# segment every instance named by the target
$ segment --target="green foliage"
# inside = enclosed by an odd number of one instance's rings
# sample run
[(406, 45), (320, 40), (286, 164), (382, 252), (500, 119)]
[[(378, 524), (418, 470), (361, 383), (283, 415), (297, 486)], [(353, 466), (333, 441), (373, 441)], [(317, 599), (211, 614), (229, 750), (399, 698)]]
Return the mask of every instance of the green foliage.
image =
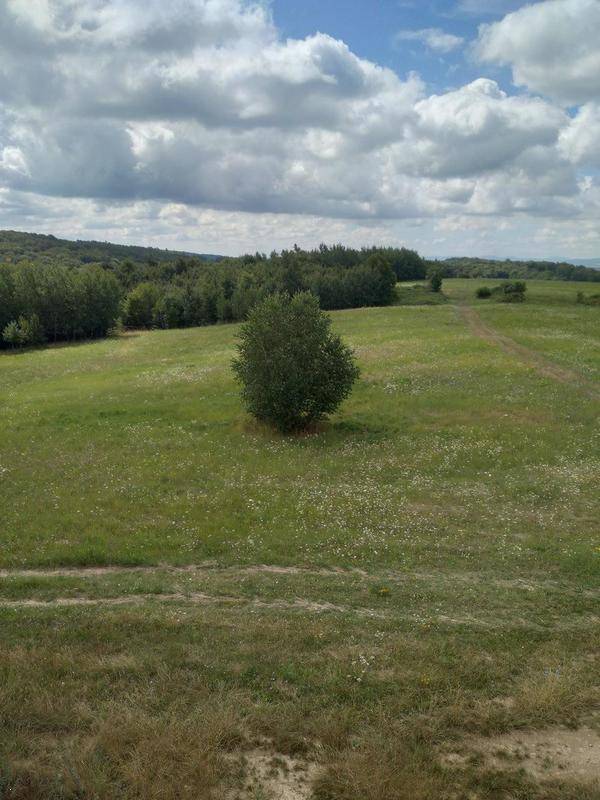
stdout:
[[(24, 260), (34, 261), (48, 265), (57, 264), (72, 267), (78, 267), (90, 264), (102, 265), (110, 267), (126, 264), (133, 269), (143, 268), (151, 264), (155, 266), (173, 261), (187, 255), (186, 253), (147, 247), (115, 244), (107, 242), (89, 241), (74, 241), (62, 239), (49, 235), (6, 230), (0, 232), (0, 262), (17, 263)], [(218, 260), (220, 256), (202, 254), (197, 257), (208, 260)]]
[(144, 282), (135, 287), (127, 296), (124, 303), (124, 322), (127, 326), (135, 328), (148, 328), (152, 327), (155, 321), (155, 309), (161, 298), (161, 292), (158, 286), (149, 282)]
[(504, 281), (491, 289), (487, 287), (482, 287), (475, 292), (478, 297), (495, 297), (498, 302), (512, 303), (524, 301), (526, 286), (525, 282), (521, 281)]
[(433, 267), (428, 270), (428, 278), (431, 291), (436, 293), (441, 292), (443, 275), (441, 269)]
[(45, 341), (45, 334), (39, 318), (37, 314), (33, 314), (28, 318), (21, 315), (17, 321), (12, 321), (4, 327), (2, 337), (5, 343), (13, 347), (20, 347), (33, 346), (41, 344)]
[[(59, 265), (45, 265), (25, 262), (17, 265), (11, 264), (0, 264), (0, 328), (3, 332), (9, 323), (23, 318), (26, 322), (22, 327), (22, 336), (29, 343), (53, 342), (81, 338), (92, 338), (105, 336), (110, 328), (114, 326), (119, 314), (121, 291), (116, 277), (98, 266), (90, 265), (77, 269), (73, 269)], [(8, 332), (10, 338), (15, 335), (12, 327)]]
[(25, 346), (33, 346), (41, 344), (45, 341), (45, 334), (38, 315), (34, 313), (29, 318), (21, 316), (18, 321), (22, 344)]
[(242, 386), (242, 397), (248, 411), (258, 419), (268, 423), (284, 432), (305, 429), (313, 423), (332, 413), (349, 394), (359, 372), (350, 349), (330, 329), (331, 319), (320, 310), (317, 297), (307, 292), (294, 295), (278, 294), (270, 296), (252, 311), (239, 336), (238, 353), (232, 364), (235, 375)]
[(600, 294), (585, 295), (582, 291), (577, 292), (576, 303), (593, 306), (600, 306)]
[(514, 281), (512, 282), (502, 282), (499, 286), (494, 288), (492, 294), (494, 294), (500, 302), (510, 303), (523, 302), (525, 298), (526, 286), (525, 282), (521, 281)]
[(441, 305), (447, 302), (446, 296), (441, 292), (432, 292), (429, 285), (421, 284), (407, 286), (401, 285), (397, 286), (396, 291), (396, 305), (418, 306), (419, 305)]
[(424, 260), (416, 251), (405, 248), (396, 249), (390, 248), (383, 251), (388, 256), (391, 266), (395, 273), (398, 281), (409, 280), (423, 280), (426, 276), (426, 264)]
[(525, 261), (480, 259), (481, 258), (452, 258), (439, 262), (431, 262), (441, 266), (445, 278), (487, 278), (510, 279), (533, 279), (548, 280), (600, 282), (600, 270), (590, 267), (573, 265), (565, 262)]
[[(317, 295), (323, 310), (388, 305), (394, 301), (397, 275), (417, 277), (424, 273), (423, 261), (414, 251), (393, 248), (356, 250), (339, 245), (304, 251), (297, 247), (267, 256), (259, 253), (238, 258), (192, 257), (180, 253), (89, 242), (66, 242), (50, 237), (5, 232), (0, 234), (0, 256), (8, 262), (0, 265), (0, 331), (21, 314), (39, 313), (47, 340), (51, 341), (104, 335), (113, 328), (122, 309), (125, 325), (142, 328), (171, 328), (206, 325), (246, 319), (253, 307), (272, 294), (283, 291), (291, 295), (308, 290)], [(26, 255), (34, 257), (32, 262), (19, 258)]]
[(2, 337), (5, 343), (12, 347), (16, 347), (21, 345), (21, 332), (17, 321), (13, 320), (4, 327)]
[[(485, 262), (475, 259), (452, 259), (442, 262), (426, 262), (415, 251), (404, 248), (348, 248), (340, 244), (303, 250), (298, 247), (269, 254), (257, 253), (234, 258), (215, 256), (194, 256), (179, 252), (92, 242), (71, 242), (48, 236), (0, 231), (0, 331), (20, 317), (38, 314), (47, 342), (101, 337), (114, 328), (121, 312), (128, 327), (177, 328), (245, 320), (255, 306), (273, 293), (313, 292), (323, 310), (406, 304), (436, 304), (444, 302), (440, 280), (458, 274), (491, 274), (516, 279), (540, 274), (563, 280), (575, 274), (586, 280), (600, 280), (600, 271), (578, 267), (527, 262)], [(431, 291), (395, 292), (398, 280), (422, 280), (430, 276)], [(520, 302), (519, 293), (510, 292), (499, 298), (504, 302)], [(9, 344), (0, 338), (0, 346)]]

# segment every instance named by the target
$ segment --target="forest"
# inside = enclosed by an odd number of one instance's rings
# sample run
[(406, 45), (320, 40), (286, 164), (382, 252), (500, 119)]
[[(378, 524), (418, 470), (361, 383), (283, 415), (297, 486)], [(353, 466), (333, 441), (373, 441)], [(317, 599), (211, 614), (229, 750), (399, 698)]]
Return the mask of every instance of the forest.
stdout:
[(65, 265), (58, 260), (11, 260), (0, 264), (0, 327), (4, 348), (104, 336), (121, 323), (130, 328), (170, 328), (199, 326), (244, 319), (253, 306), (268, 295), (279, 292), (313, 291), (324, 310), (387, 305), (394, 301), (396, 281), (404, 279), (420, 279), (426, 276), (426, 264), (415, 252), (404, 249), (372, 249), (355, 250), (338, 245), (333, 247), (322, 246), (311, 252), (297, 248), (279, 253), (247, 255), (240, 258), (207, 259), (181, 256), (171, 260), (108, 259), (98, 264)]
[(495, 261), (469, 258), (430, 262), (408, 248), (376, 247), (356, 249), (340, 245), (322, 245), (312, 250), (294, 249), (233, 257), (188, 254), (181, 252), (97, 242), (72, 242), (51, 236), (7, 231), (0, 233), (0, 347), (16, 347), (105, 336), (122, 325), (129, 328), (173, 328), (199, 326), (245, 319), (252, 308), (265, 297), (278, 292), (294, 293), (307, 290), (317, 295), (321, 308), (327, 310), (390, 305), (397, 300), (396, 285), (398, 281), (420, 281), (433, 272), (445, 277), (535, 278), (600, 281), (600, 270), (550, 262)]

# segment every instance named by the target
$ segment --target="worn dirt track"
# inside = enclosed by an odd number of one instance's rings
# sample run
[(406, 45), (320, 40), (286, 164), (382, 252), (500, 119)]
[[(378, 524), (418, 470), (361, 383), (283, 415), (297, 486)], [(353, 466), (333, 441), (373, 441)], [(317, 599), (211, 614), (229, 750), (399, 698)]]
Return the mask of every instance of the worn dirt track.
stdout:
[(461, 317), (476, 336), (500, 348), (505, 352), (517, 358), (522, 362), (536, 371), (539, 375), (573, 387), (589, 396), (593, 399), (600, 400), (600, 388), (579, 373), (554, 363), (535, 351), (520, 344), (506, 335), (499, 332), (483, 321), (475, 309), (466, 305), (459, 305), (458, 310)]

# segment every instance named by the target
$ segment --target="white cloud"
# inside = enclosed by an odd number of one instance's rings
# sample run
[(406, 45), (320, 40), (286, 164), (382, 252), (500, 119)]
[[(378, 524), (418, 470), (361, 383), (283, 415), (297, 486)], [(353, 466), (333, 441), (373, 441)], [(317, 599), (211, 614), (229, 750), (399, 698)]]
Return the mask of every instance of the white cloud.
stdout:
[(422, 42), (429, 48), (437, 52), (445, 54), (457, 49), (463, 44), (464, 38), (446, 32), (438, 28), (427, 28), (419, 30), (402, 30), (397, 33), (395, 37), (396, 41), (418, 41)]
[(561, 133), (559, 145), (562, 154), (576, 164), (585, 164), (600, 168), (600, 103), (588, 103), (580, 108), (576, 116)]
[(544, 94), (568, 105), (575, 105), (600, 98), (600, 0), (544, 0), (511, 13), (497, 23), (481, 26), (476, 51), (481, 61), (511, 66), (515, 84)]
[(568, 118), (558, 109), (540, 99), (524, 97), (508, 97), (495, 82), (487, 79), (479, 79), (459, 89), (440, 95), (433, 95), (416, 103), (417, 122), (413, 135), (413, 146), (406, 154), (405, 169), (440, 177), (477, 175), (509, 165), (530, 147), (555, 144), (561, 128)]
[[(148, 227), (154, 244), (187, 247), (202, 231), (204, 250), (269, 249), (269, 244), (312, 243), (330, 236), (362, 244), (409, 234), (416, 247), (420, 240), (414, 230), (433, 232), (444, 220), (471, 219), (477, 235), (497, 233), (516, 218), (586, 220), (599, 209), (597, 184), (580, 180), (588, 166), (598, 165), (598, 106), (591, 101), (572, 119), (559, 106), (538, 97), (505, 94), (494, 81), (485, 78), (429, 97), (422, 79), (412, 74), (403, 80), (391, 70), (358, 57), (342, 42), (320, 32), (301, 40), (282, 40), (264, 4), (232, 0), (64, 0), (5, 0), (0, 10), (0, 146), (0, 216), (12, 224), (84, 236), (99, 230), (104, 238), (148, 241)], [(407, 32), (441, 52), (460, 43), (437, 28)], [(494, 26), (483, 31), (481, 42), (493, 39)], [(427, 235), (419, 246), (429, 253)]]

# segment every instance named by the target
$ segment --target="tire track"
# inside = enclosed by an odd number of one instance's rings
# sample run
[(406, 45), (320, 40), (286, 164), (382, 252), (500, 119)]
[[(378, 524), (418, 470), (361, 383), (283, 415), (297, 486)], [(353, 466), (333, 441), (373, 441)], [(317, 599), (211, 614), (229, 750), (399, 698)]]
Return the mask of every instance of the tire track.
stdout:
[(485, 323), (475, 309), (466, 305), (458, 305), (458, 313), (474, 334), (485, 341), (498, 347), (508, 354), (517, 358), (522, 362), (536, 371), (539, 375), (570, 386), (586, 394), (593, 399), (600, 400), (600, 389), (593, 383), (577, 372), (561, 366), (547, 359), (542, 355), (527, 347), (520, 344), (511, 338), (499, 332)]
[(166, 564), (135, 566), (116, 565), (93, 567), (56, 567), (44, 568), (0, 569), (0, 580), (36, 578), (44, 579), (61, 578), (80, 578), (85, 579), (117, 575), (149, 575), (214, 577), (233, 578), (250, 575), (297, 576), (339, 578), (356, 578), (368, 582), (388, 581), (395, 583), (461, 584), (471, 586), (482, 584), (499, 588), (528, 592), (538, 591), (591, 598), (600, 596), (600, 590), (570, 587), (563, 582), (547, 578), (537, 579), (533, 576), (510, 578), (498, 577), (476, 571), (460, 572), (382, 569), (372, 572), (359, 568), (291, 566), (260, 564), (234, 565), (219, 565), (215, 560), (196, 564), (178, 566)]
[(290, 601), (280, 600), (267, 601), (256, 598), (252, 599), (227, 595), (210, 595), (199, 592), (189, 592), (191, 593), (139, 594), (92, 598), (79, 596), (73, 597), (60, 597), (47, 600), (28, 598), (16, 600), (8, 600), (0, 599), (0, 608), (49, 608), (105, 606), (140, 605), (152, 601), (200, 605), (229, 605), (281, 610), (298, 610), (315, 613), (334, 612), (355, 614), (359, 616), (380, 617), (387, 615), (373, 609), (338, 605), (327, 602), (319, 602), (298, 598)]
[(197, 564), (185, 565), (175, 565), (163, 564), (134, 566), (116, 565), (81, 567), (63, 567), (8, 569), (0, 569), (0, 579), (14, 578), (79, 577), (85, 578), (121, 574), (154, 574), (162, 572), (175, 575), (207, 572), (230, 573), (243, 575), (260, 574), (291, 575), (335, 576), (352, 575), (367, 577), (367, 572), (358, 568), (337, 568), (269, 565), (265, 564), (233, 565), (219, 565), (215, 560)]
[(289, 601), (283, 600), (270, 601), (231, 596), (209, 595), (202, 592), (189, 593), (157, 594), (135, 594), (101, 598), (77, 597), (61, 597), (48, 600), (34, 599), (0, 600), (0, 609), (25, 609), (29, 608), (54, 609), (73, 607), (94, 607), (141, 606), (147, 603), (177, 603), (183, 605), (225, 606), (263, 610), (296, 611), (315, 614), (332, 613), (350, 614), (359, 617), (410, 623), (416, 625), (427, 625), (462, 626), (490, 630), (504, 630), (525, 629), (543, 632), (588, 630), (593, 626), (600, 625), (600, 616), (586, 614), (569, 621), (560, 618), (544, 625), (523, 617), (516, 617), (504, 620), (496, 618), (482, 619), (469, 614), (461, 616), (407, 614), (393, 610), (381, 611), (369, 608), (339, 605), (327, 602), (319, 602), (298, 598)]

